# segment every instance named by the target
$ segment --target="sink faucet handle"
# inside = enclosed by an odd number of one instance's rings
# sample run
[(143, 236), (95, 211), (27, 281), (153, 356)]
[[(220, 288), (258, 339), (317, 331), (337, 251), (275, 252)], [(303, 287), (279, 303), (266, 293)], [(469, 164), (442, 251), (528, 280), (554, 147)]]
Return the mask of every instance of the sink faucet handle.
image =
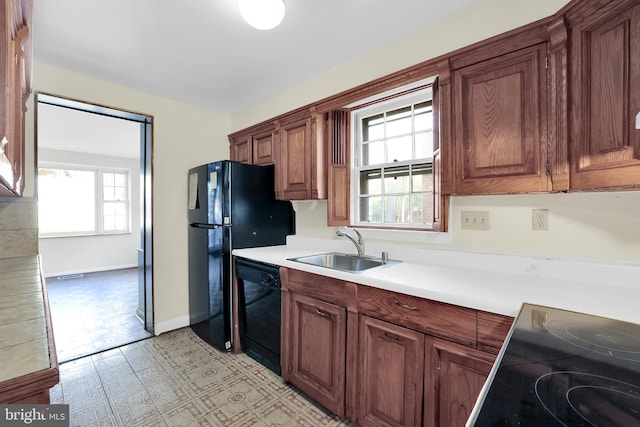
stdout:
[(382, 251), (381, 258), (383, 263), (386, 264), (388, 261), (388, 252), (386, 251)]

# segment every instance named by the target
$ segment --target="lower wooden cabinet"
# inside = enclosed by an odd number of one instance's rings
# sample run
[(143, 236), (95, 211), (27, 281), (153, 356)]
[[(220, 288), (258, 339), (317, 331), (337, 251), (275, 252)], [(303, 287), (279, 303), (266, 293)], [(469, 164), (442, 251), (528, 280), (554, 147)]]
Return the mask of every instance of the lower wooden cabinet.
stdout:
[(290, 371), (282, 376), (330, 410), (339, 415), (344, 415), (345, 393), (346, 319), (346, 309), (311, 297), (291, 292), (290, 297), (291, 322), (289, 326), (293, 338), (290, 365)]
[(424, 380), (425, 389), (424, 398), (424, 427), (447, 426), (464, 426), (473, 408), (478, 396), (495, 361), (496, 355), (488, 353), (447, 341), (431, 337), (426, 337), (425, 344), (426, 366)]
[(281, 268), (282, 298), (282, 377), (337, 415), (348, 418), (361, 427), (460, 426), (465, 424), (510, 327), (512, 318), (339, 280), (288, 268)]
[(421, 426), (421, 419), (423, 392), (424, 348), (424, 335), (416, 331), (363, 315), (360, 319), (360, 366), (358, 376), (360, 391), (360, 399), (358, 407), (358, 424), (363, 427), (374, 426)]

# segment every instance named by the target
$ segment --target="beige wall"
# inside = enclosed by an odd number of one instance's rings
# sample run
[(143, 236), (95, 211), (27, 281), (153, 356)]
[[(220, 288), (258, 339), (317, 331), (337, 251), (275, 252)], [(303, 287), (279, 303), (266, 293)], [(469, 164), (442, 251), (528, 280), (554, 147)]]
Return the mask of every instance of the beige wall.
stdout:
[[(38, 62), (37, 57), (34, 69), (34, 90), (154, 116), (154, 148), (153, 157), (154, 179), (153, 183), (154, 193), (153, 209), (154, 213), (154, 306), (155, 324), (161, 324), (161, 330), (171, 326), (175, 320), (188, 316), (187, 259), (187, 170), (196, 165), (210, 161), (228, 158), (228, 143), (226, 137), (230, 128), (230, 116), (206, 109), (174, 101), (85, 76), (67, 72)], [(33, 103), (30, 104), (28, 121), (32, 138), (26, 142), (29, 147), (33, 138)], [(34, 179), (30, 178), (26, 182), (31, 185), (28, 189), (32, 195)], [(27, 171), (28, 178), (33, 176), (33, 171)]]

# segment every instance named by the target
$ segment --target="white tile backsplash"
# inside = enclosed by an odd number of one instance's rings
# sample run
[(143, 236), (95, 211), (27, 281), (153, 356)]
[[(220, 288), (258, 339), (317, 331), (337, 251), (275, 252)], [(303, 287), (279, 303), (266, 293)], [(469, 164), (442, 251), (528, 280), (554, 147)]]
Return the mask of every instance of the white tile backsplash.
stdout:
[(0, 258), (11, 258), (38, 254), (37, 201), (34, 197), (0, 197)]

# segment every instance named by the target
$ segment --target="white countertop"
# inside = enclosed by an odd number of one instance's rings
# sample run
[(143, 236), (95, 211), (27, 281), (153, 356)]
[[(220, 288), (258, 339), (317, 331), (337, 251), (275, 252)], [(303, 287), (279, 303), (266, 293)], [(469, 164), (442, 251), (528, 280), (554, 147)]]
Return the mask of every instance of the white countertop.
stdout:
[(288, 245), (234, 250), (233, 255), (357, 283), (466, 307), (516, 317), (523, 302), (575, 311), (640, 323), (640, 263), (620, 263), (552, 257), (494, 254), (415, 247), (397, 247), (367, 242), (366, 254), (379, 256), (379, 249), (389, 250), (390, 259), (397, 259), (403, 262), (382, 269), (356, 274), (310, 265), (288, 260), (290, 258), (332, 251), (354, 253), (355, 249), (348, 241), (341, 239), (320, 239), (291, 236), (286, 240)]

